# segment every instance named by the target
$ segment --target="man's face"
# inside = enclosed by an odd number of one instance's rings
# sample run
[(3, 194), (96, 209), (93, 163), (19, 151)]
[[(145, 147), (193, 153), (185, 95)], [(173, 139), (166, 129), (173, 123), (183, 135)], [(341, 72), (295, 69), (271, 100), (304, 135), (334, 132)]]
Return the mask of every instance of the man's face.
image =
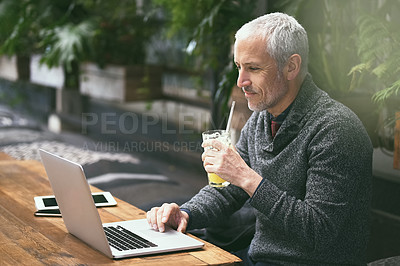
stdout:
[(237, 82), (237, 86), (242, 88), (243, 91), (248, 102), (249, 109), (253, 111), (260, 111), (276, 107), (287, 94), (289, 89), (287, 81), (283, 78), (282, 74), (279, 74), (276, 62), (269, 55), (266, 51), (265, 41), (257, 39), (255, 40), (242, 40), (236, 42), (234, 53), (234, 60), (239, 72), (239, 76)]

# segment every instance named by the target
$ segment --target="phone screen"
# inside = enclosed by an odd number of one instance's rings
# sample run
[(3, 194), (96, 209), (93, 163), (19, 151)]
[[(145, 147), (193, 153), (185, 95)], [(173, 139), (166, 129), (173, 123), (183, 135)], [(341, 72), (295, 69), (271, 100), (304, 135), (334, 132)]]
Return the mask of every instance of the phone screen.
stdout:
[(104, 195), (92, 195), (95, 203), (107, 203), (107, 200)]
[[(47, 207), (51, 207), (58, 206), (55, 198), (45, 198), (44, 197), (43, 202), (46, 208)], [(105, 195), (92, 195), (95, 203), (107, 203), (107, 199), (103, 196)]]
[(57, 206), (57, 202), (56, 202), (55, 198), (43, 198), (43, 200), (45, 207), (50, 207)]

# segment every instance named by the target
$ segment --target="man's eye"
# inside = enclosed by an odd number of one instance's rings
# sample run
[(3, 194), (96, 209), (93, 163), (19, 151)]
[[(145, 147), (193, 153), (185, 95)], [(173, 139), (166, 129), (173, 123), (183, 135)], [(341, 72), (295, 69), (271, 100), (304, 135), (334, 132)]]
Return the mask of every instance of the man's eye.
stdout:
[(255, 67), (249, 67), (250, 70), (255, 71), (259, 70), (261, 68)]
[(239, 70), (242, 68), (238, 65), (236, 65), (236, 69)]

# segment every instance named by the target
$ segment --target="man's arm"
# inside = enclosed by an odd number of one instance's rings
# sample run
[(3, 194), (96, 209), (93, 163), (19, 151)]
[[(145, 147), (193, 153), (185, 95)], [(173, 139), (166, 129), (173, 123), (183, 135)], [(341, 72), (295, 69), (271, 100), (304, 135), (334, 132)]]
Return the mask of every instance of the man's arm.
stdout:
[[(211, 221), (224, 221), (224, 218), (240, 208), (248, 198), (248, 196), (241, 188), (231, 185), (225, 188), (218, 189), (207, 186), (205, 187), (188, 202), (182, 205), (181, 207), (189, 210), (193, 217), (197, 217), (191, 221), (192, 228), (203, 228), (214, 223)], [(165, 224), (175, 229), (185, 231), (189, 223), (189, 216), (187, 212), (181, 210), (177, 204), (164, 204), (164, 206), (152, 208), (147, 214), (147, 219), (150, 226), (156, 230), (165, 231)], [(247, 158), (243, 153), (242, 157)], [(246, 140), (241, 137), (242, 141)], [(180, 223), (176, 223), (177, 219)], [(250, 192), (251, 188), (248, 189)]]

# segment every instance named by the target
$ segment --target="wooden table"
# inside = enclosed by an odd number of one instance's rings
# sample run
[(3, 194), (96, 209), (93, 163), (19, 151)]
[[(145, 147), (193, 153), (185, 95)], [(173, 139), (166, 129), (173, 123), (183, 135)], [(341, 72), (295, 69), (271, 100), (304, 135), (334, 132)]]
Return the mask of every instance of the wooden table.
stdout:
[[(49, 195), (53, 194), (43, 166), (39, 161), (21, 161), (15, 160), (0, 152), (0, 265), (76, 265), (107, 264), (124, 265), (128, 264), (149, 265), (227, 265), (240, 264), (240, 259), (229, 253), (211, 244), (206, 242), (203, 249), (191, 251), (177, 252), (160, 255), (154, 255), (118, 260), (111, 260), (99, 252), (91, 248), (75, 237), (68, 233), (61, 218), (53, 217), (34, 217), (35, 205), (32, 197), (40, 195)], [(146, 212), (116, 198), (118, 204), (116, 207), (98, 208), (103, 223), (145, 218)], [(91, 187), (93, 192), (102, 191), (94, 187)]]

